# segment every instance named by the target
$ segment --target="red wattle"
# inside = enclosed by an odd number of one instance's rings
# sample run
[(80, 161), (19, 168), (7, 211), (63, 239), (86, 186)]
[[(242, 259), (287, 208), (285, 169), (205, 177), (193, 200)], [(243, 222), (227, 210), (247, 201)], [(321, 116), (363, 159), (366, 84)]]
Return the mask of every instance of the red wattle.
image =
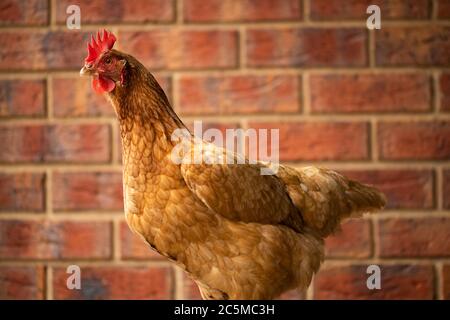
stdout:
[(96, 77), (92, 78), (92, 86), (95, 92), (99, 93), (100, 94), (107, 92), (111, 92), (115, 87), (115, 82), (110, 79), (99, 76), (100, 77)]

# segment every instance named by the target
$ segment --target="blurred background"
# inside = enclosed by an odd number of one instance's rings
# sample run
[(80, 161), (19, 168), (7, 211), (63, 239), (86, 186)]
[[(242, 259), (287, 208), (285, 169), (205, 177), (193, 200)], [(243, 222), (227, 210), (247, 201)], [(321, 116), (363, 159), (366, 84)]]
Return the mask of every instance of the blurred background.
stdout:
[[(183, 299), (200, 298), (197, 289), (184, 274), (150, 251), (144, 243), (129, 231), (123, 216), (120, 137), (112, 106), (91, 90), (89, 80), (77, 76), (86, 55), (86, 43), (90, 34), (105, 26), (118, 36), (117, 48), (135, 56), (154, 72), (182, 119), (188, 123), (202, 119), (205, 127), (226, 128), (280, 128), (280, 161), (299, 167), (310, 164), (325, 166), (378, 187), (387, 194), (389, 205), (383, 213), (345, 223), (343, 231), (326, 241), (326, 261), (307, 294), (308, 299), (450, 299), (450, 0), (139, 0), (91, 1), (3, 0), (0, 4), (0, 299)], [(381, 7), (381, 29), (370, 31), (366, 28), (366, 9), (372, 3)], [(82, 273), (82, 290), (69, 290), (66, 286), (68, 265), (80, 265)], [(381, 290), (368, 290), (366, 269), (371, 263), (381, 266)], [(81, 8), (81, 30), (70, 30), (66, 27), (67, 7), (75, 4)], [(294, 291), (282, 296), (287, 299), (300, 298)]]

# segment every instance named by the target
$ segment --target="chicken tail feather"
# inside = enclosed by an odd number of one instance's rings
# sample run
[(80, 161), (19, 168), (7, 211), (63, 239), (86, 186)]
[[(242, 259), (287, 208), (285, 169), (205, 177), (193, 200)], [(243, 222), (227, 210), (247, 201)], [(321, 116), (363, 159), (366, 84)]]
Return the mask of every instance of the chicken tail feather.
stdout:
[(346, 218), (359, 216), (364, 213), (375, 212), (382, 209), (386, 204), (386, 199), (383, 193), (382, 193), (375, 188), (349, 179), (331, 170), (313, 167), (307, 167), (297, 170), (287, 167), (281, 167), (278, 173), (278, 177), (282, 179), (286, 186), (289, 195), (295, 206), (299, 209), (303, 224), (318, 233), (321, 237), (325, 237), (336, 231), (339, 227), (342, 220)]

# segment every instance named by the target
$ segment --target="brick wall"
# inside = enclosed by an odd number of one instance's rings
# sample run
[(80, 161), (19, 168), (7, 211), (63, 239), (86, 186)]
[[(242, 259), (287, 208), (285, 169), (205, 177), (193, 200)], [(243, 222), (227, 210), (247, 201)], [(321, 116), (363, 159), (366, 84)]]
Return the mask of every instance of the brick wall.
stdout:
[[(341, 233), (326, 240), (327, 261), (308, 292), (308, 298), (399, 298), (450, 299), (450, 0), (258, 0), (232, 0), (34, 1), (3, 0), (0, 8), (0, 298), (50, 299), (71, 298), (165, 298), (193, 298), (199, 295), (189, 280), (164, 260), (147, 250), (146, 246), (129, 231), (123, 219), (120, 145), (117, 124), (111, 107), (102, 97), (94, 95), (88, 80), (77, 77), (85, 55), (85, 44), (90, 33), (104, 26), (118, 35), (118, 49), (131, 53), (153, 70), (185, 122), (202, 119), (213, 127), (280, 128), (281, 160), (297, 167), (313, 163), (336, 169), (352, 177), (377, 186), (388, 194), (388, 210), (378, 215), (348, 222)], [(368, 31), (365, 27), (366, 9), (369, 4), (379, 4), (382, 10), (382, 30)], [(66, 8), (70, 3), (81, 5), (82, 30), (70, 31), (65, 28)], [(369, 291), (366, 287), (366, 268), (370, 263), (382, 266), (382, 290)], [(77, 263), (82, 269), (82, 291), (66, 289), (66, 267)], [(292, 292), (286, 298), (297, 298)]]

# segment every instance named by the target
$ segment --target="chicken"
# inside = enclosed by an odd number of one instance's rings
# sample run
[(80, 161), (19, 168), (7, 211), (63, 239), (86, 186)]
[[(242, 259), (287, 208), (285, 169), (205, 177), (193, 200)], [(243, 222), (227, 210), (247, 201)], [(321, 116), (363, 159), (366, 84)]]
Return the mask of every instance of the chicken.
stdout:
[[(88, 55), (79, 74), (92, 76), (92, 84), (95, 91), (105, 94), (115, 110), (120, 124), (124, 167), (123, 177), (125, 214), (129, 227), (152, 248), (182, 268), (198, 285), (203, 299), (272, 299), (291, 289), (305, 290), (310, 284), (313, 274), (317, 272), (324, 256), (324, 238), (334, 233), (345, 218), (358, 216), (363, 213), (377, 211), (385, 206), (385, 196), (373, 188), (348, 179), (333, 171), (314, 167), (306, 167), (298, 170), (282, 165), (275, 175), (261, 175), (261, 168), (270, 168), (264, 163), (238, 163), (174, 161), (172, 152), (178, 141), (172, 140), (172, 134), (178, 129), (188, 130), (171, 107), (166, 95), (150, 72), (132, 56), (112, 49), (116, 39), (114, 35), (104, 30), (88, 43)], [(183, 150), (192, 151), (199, 148), (203, 155), (212, 154), (236, 159), (240, 156), (188, 135)]]

